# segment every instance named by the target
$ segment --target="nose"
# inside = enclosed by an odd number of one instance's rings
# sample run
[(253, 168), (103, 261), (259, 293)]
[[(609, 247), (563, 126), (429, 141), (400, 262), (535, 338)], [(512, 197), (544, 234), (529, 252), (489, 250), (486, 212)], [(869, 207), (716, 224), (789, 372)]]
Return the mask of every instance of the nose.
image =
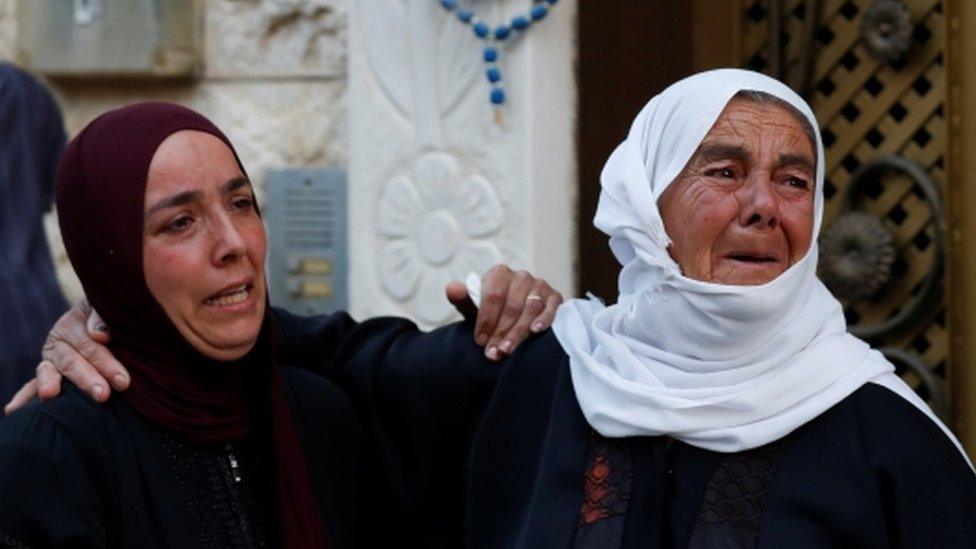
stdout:
[(739, 221), (742, 226), (758, 229), (772, 229), (777, 227), (779, 214), (779, 197), (776, 193), (773, 182), (767, 173), (754, 173), (739, 190), (739, 200), (740, 206)]
[(219, 266), (235, 262), (245, 254), (246, 243), (243, 235), (228, 214), (222, 213), (212, 216), (208, 221), (208, 225), (213, 241), (213, 250), (212, 261)]

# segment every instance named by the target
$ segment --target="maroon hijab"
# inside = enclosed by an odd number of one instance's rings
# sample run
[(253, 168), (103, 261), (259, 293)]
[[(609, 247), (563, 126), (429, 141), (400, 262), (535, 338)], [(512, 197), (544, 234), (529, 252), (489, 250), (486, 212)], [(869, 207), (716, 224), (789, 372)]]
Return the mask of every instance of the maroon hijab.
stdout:
[(181, 130), (198, 130), (219, 137), (233, 152), (244, 172), (235, 150), (224, 134), (203, 116), (185, 107), (164, 103), (139, 103), (103, 114), (88, 125), (68, 145), (62, 157), (57, 180), (56, 199), (59, 222), (67, 253), (90, 301), (112, 330), (111, 351), (131, 372), (131, 387), (121, 395), (137, 412), (156, 426), (192, 443), (209, 444), (239, 439), (252, 434), (272, 445), (282, 538), (288, 547), (326, 547), (325, 532), (311, 488), (308, 471), (274, 363), (270, 306), (267, 310), (257, 344), (244, 358), (231, 363), (212, 360), (199, 353), (183, 338), (149, 290), (144, 278), (142, 254), (144, 196), (150, 162), (159, 145), (170, 135)]

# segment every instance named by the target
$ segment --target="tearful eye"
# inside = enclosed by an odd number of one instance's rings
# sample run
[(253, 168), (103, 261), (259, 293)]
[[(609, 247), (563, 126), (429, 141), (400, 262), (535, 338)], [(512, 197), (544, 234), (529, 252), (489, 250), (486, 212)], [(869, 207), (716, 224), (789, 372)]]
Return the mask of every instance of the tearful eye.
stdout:
[(193, 219), (188, 216), (180, 216), (168, 223), (163, 230), (168, 233), (178, 233), (190, 227), (193, 223)]
[(706, 175), (712, 177), (730, 179), (735, 177), (735, 171), (731, 168), (717, 168), (707, 172)]
[(809, 183), (806, 179), (798, 177), (789, 177), (787, 183), (792, 187), (800, 189), (805, 189), (809, 188)]
[(231, 204), (231, 209), (235, 211), (246, 211), (254, 209), (254, 202), (252, 198), (246, 197), (240, 197), (233, 200)]

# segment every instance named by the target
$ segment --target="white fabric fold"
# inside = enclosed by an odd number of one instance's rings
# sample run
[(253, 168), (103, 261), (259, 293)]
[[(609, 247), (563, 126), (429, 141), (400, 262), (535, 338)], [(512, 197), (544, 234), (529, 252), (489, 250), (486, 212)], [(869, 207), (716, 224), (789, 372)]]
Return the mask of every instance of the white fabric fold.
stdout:
[[(637, 116), (625, 141), (613, 152), (601, 175), (602, 192), (593, 224), (609, 236), (611, 249), (621, 265), (618, 302), (610, 307), (593, 298), (568, 300), (559, 309), (552, 329), (569, 357), (574, 390), (588, 423), (603, 436), (614, 437), (667, 435), (704, 449), (729, 453), (754, 448), (783, 437), (830, 408), (868, 382), (878, 382), (903, 396), (912, 391), (895, 375), (893, 366), (878, 352), (848, 333), (841, 305), (816, 277), (818, 255), (815, 243), (801, 260), (771, 282), (760, 286), (732, 286), (702, 282), (685, 277), (667, 251), (669, 242), (656, 200), (682, 170), (732, 97), (741, 90), (764, 91), (793, 105), (817, 129), (817, 121), (806, 102), (780, 82), (757, 73), (733, 68), (703, 72), (678, 82), (653, 98)], [(817, 134), (814, 235), (819, 233), (823, 212), (824, 152)], [(922, 402), (921, 407), (959, 447), (958, 442)]]

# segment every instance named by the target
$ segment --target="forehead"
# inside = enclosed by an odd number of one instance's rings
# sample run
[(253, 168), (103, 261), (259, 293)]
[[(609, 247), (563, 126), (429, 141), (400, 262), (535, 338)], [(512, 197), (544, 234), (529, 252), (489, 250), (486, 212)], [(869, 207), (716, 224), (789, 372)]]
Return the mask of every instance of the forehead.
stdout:
[(741, 98), (732, 98), (704, 138), (702, 143), (719, 142), (753, 148), (773, 146), (785, 153), (805, 154), (814, 159), (815, 146), (808, 132), (807, 125), (799, 119), (797, 114), (775, 103), (758, 102)]
[(153, 155), (147, 175), (146, 197), (160, 196), (179, 191), (204, 190), (208, 187), (216, 187), (233, 178), (244, 175), (241, 170), (231, 149), (219, 138), (209, 133), (192, 130), (174, 132), (162, 142)]

